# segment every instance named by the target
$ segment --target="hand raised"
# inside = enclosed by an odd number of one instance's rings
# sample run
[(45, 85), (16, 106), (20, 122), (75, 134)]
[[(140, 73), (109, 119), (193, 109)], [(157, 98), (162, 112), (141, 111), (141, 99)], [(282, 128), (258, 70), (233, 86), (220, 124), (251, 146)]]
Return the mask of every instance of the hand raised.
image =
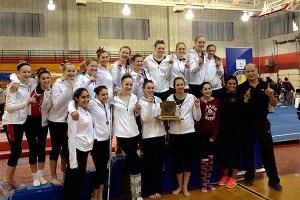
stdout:
[(66, 86), (70, 88), (74, 87), (73, 86), (74, 79), (70, 79), (66, 82)]
[(149, 104), (150, 103), (153, 103), (154, 101), (154, 97), (152, 96), (148, 96), (147, 100)]
[(123, 61), (124, 60), (120, 59), (118, 61), (118, 69), (122, 69)]
[(32, 96), (31, 96), (27, 102), (27, 104), (28, 106), (34, 104), (36, 102), (36, 98), (39, 96), (35, 94)]
[(221, 62), (222, 61), (218, 60), (216, 62), (216, 67), (219, 68), (221, 64)]
[(266, 95), (269, 97), (275, 96), (274, 95), (274, 90), (270, 88), (270, 83), (268, 83), (268, 86), (266, 90), (265, 91)]
[(251, 88), (249, 88), (244, 95), (244, 102), (248, 102), (248, 101), (251, 97), (251, 92), (250, 94)]
[(201, 107), (200, 106), (200, 99), (199, 99), (195, 97), (194, 100), (194, 106), (197, 108)]
[(185, 65), (186, 68), (190, 68), (190, 61), (188, 59)]
[(135, 106), (135, 112), (136, 114), (140, 113), (142, 107), (141, 106), (139, 102), (139, 100), (138, 100)]
[(96, 79), (93, 74), (89, 79), (91, 82), (95, 82), (96, 80)]
[(203, 63), (203, 59), (200, 57), (199, 56), (198, 65), (200, 67), (202, 67)]
[(169, 64), (172, 65), (173, 65), (174, 61), (173, 55), (172, 54), (170, 61), (169, 59)]

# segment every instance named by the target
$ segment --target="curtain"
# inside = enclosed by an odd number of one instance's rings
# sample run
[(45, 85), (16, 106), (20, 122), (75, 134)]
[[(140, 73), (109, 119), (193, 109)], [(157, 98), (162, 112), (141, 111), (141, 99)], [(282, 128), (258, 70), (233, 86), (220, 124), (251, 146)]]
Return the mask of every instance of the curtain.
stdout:
[(3, 36), (18, 36), (39, 37), (44, 37), (44, 15), (42, 14), (26, 13), (16, 13), (4, 12), (0, 12), (0, 35)]
[(263, 39), (270, 38), (276, 36), (292, 33), (293, 31), (293, 20), (297, 25), (298, 23), (298, 18), (296, 18), (296, 14), (294, 13), (284, 13), (286, 14), (276, 16), (266, 19), (260, 21), (260, 38)]
[(210, 41), (232, 41), (234, 40), (234, 36), (233, 23), (231, 22), (215, 22), (197, 21), (193, 21), (192, 24), (192, 38), (195, 38), (197, 35), (202, 34)]
[(107, 39), (129, 39), (142, 40), (146, 40), (150, 37), (149, 20), (147, 19), (135, 19), (119, 18), (99, 17), (98, 20), (98, 38)]

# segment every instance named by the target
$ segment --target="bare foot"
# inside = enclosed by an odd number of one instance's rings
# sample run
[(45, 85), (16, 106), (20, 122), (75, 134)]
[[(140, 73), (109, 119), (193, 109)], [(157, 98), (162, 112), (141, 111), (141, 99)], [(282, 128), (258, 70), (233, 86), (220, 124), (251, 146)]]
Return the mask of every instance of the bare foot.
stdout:
[(183, 193), (185, 197), (190, 197), (191, 195), (187, 189), (185, 189), (184, 188)]
[(179, 186), (177, 189), (173, 191), (174, 196), (175, 195), (178, 195), (182, 190), (181, 186), (180, 188)]
[(157, 195), (150, 195), (149, 198), (153, 198), (152, 199), (157, 197), (155, 196)]
[(64, 174), (66, 171), (66, 164), (67, 166), (66, 159), (65, 158), (61, 158), (61, 170)]
[(66, 171), (66, 164), (63, 164), (62, 162), (61, 168), (61, 172), (65, 173)]
[(51, 178), (50, 183), (56, 186), (62, 186), (63, 185), (61, 181), (56, 178)]
[(160, 198), (161, 196), (161, 194), (157, 193), (155, 194), (157, 198)]

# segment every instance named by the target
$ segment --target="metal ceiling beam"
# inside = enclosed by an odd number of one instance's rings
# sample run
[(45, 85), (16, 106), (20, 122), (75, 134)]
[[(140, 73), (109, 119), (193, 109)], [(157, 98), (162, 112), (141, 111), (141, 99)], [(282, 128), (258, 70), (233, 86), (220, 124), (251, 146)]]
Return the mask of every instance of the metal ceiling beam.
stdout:
[[(143, 5), (158, 6), (173, 7), (176, 5), (180, 5), (189, 6), (189, 4), (185, 2), (179, 1), (172, 1), (152, 0), (136, 0), (134, 1), (130, 0), (87, 0), (88, 2), (99, 3), (104, 3), (102, 2), (109, 3), (128, 4)], [(226, 10), (245, 11), (255, 12), (259, 12), (262, 10), (257, 8), (253, 6), (242, 6), (229, 4), (225, 4), (220, 2), (215, 4), (209, 3), (198, 3), (194, 2), (193, 1), (192, 6), (197, 9), (197, 6), (199, 6), (199, 9), (209, 9)]]

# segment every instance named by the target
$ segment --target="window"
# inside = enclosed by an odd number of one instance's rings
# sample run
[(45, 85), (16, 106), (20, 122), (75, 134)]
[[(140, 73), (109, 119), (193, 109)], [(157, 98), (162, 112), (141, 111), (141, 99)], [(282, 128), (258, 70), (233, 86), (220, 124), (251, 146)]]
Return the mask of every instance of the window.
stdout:
[(128, 39), (143, 40), (147, 40), (150, 36), (149, 20), (147, 19), (137, 19), (119, 18), (99, 17), (98, 20), (98, 38), (105, 39)]
[(0, 12), (0, 35), (3, 36), (18, 36), (39, 37), (43, 37), (44, 35), (44, 14), (24, 13), (23, 13)]
[(266, 19), (260, 21), (260, 38), (263, 39), (270, 38), (276, 36), (292, 33), (293, 33), (293, 22), (297, 24), (298, 24), (298, 20), (295, 13), (284, 13), (286, 14), (276, 16)]
[(234, 36), (233, 23), (231, 22), (215, 22), (197, 21), (193, 21), (192, 24), (192, 38), (195, 38), (197, 35), (202, 34), (210, 41), (232, 41), (234, 40)]

